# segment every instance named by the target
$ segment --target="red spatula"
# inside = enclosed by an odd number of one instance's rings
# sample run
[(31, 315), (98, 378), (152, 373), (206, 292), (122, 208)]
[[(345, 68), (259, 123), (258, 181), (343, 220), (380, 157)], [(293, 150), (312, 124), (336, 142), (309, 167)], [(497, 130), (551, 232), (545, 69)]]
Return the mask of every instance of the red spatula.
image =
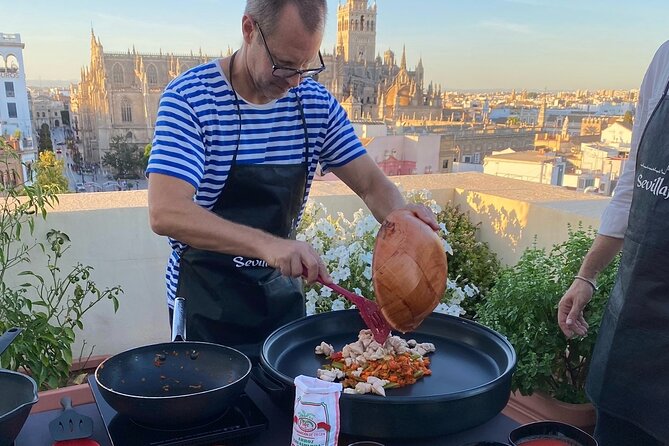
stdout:
[[(325, 286), (342, 295), (357, 307), (362, 318), (366, 325), (371, 331), (374, 338), (378, 343), (383, 344), (392, 330), (382, 314), (376, 302), (365, 298), (350, 291), (336, 284), (332, 283), (328, 284), (319, 276), (316, 281)], [(302, 273), (306, 277), (306, 270)]]

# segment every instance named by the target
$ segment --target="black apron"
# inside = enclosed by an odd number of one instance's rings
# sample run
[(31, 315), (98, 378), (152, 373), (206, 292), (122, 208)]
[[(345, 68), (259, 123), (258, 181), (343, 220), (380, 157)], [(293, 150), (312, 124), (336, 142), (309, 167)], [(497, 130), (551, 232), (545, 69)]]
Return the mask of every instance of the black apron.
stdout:
[[(280, 271), (267, 265), (264, 261), (188, 247), (181, 255), (177, 296), (186, 298), (186, 323), (188, 340), (211, 342), (236, 348), (257, 363), (263, 342), (275, 329), (305, 315), (305, 303), (301, 279), (283, 276)], [(223, 189), (212, 210), (216, 215), (233, 222), (262, 230), (282, 238), (294, 238), (299, 214), (303, 203), (310, 162), (309, 143), (303, 108), (298, 95), (298, 111), (301, 117), (305, 136), (305, 163), (293, 165), (244, 165), (237, 162), (242, 126), (242, 117), (238, 98), (230, 79), (231, 88), (234, 92), (240, 125), (236, 149), (229, 174)], [(230, 74), (234, 61), (234, 53), (230, 62)]]
[(628, 228), (624, 238), (623, 254), (615, 285), (604, 313), (592, 359), (586, 387), (589, 396), (598, 408), (633, 423), (664, 442), (669, 442), (669, 132), (669, 100), (666, 96), (669, 82), (663, 96), (649, 119), (639, 144)]

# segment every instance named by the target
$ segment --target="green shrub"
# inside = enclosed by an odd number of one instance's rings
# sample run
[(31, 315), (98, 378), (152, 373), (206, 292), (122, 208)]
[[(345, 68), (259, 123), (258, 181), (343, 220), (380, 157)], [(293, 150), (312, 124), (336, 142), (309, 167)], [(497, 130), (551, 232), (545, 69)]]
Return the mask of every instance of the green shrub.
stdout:
[(505, 269), (486, 298), (477, 309), (478, 321), (506, 336), (515, 348), (518, 360), (512, 383), (512, 390), (528, 395), (536, 391), (547, 394), (561, 401), (572, 403), (587, 402), (584, 387), (592, 352), (607, 299), (613, 287), (619, 262), (619, 255), (598, 277), (599, 288), (584, 311), (584, 315), (590, 327), (586, 337), (568, 339), (564, 336), (557, 323), (557, 304), (570, 285), (594, 239), (595, 231), (591, 228), (584, 230), (580, 226), (575, 230), (569, 225), (567, 241), (553, 246), (549, 252), (535, 247), (527, 249), (514, 267)]
[[(101, 290), (94, 282), (91, 275), (93, 268), (79, 263), (69, 267), (62, 266), (63, 256), (70, 246), (70, 240), (67, 234), (53, 229), (47, 232), (45, 241), (35, 239), (35, 223), (37, 218), (46, 219), (47, 210), (58, 201), (55, 194), (36, 183), (32, 185), (16, 184), (0, 184), (0, 334), (13, 326), (23, 328), (23, 332), (0, 358), (0, 367), (25, 371), (35, 379), (41, 389), (61, 387), (67, 383), (73, 357), (72, 346), (75, 340), (75, 329), (83, 329), (82, 317), (85, 313), (102, 300), (110, 300), (115, 312), (118, 307), (118, 295), (123, 291), (117, 286)], [(18, 155), (5, 145), (0, 137), (0, 172), (10, 172), (20, 166)], [(35, 264), (36, 259), (46, 259), (46, 265)], [(46, 273), (37, 272), (45, 268)]]
[(480, 224), (476, 225), (471, 222), (467, 214), (462, 212), (457, 206), (446, 205), (437, 216), (439, 222), (444, 223), (448, 232), (447, 239), (451, 246), (454, 254), (448, 254), (448, 274), (450, 279), (462, 287), (468, 284), (477, 286), (479, 292), (474, 295), (463, 300), (461, 304), (466, 313), (462, 316), (473, 320), (476, 316), (476, 308), (489, 292), (497, 279), (501, 266), (497, 256), (490, 248), (488, 244), (477, 240), (476, 234), (479, 229)]

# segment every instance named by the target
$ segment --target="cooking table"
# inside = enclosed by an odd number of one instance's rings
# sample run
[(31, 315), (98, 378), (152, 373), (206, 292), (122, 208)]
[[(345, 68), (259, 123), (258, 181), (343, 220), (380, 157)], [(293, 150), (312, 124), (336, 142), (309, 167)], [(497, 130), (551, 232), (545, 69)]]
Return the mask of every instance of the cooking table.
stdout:
[[(420, 440), (403, 441), (389, 440), (378, 440), (386, 446), (422, 446), (460, 446), (483, 441), (491, 441), (506, 442), (510, 431), (519, 424), (503, 414), (498, 415), (483, 425), (466, 431), (442, 437)], [(256, 385), (253, 381), (249, 380), (245, 391), (249, 396), (269, 419), (269, 426), (267, 430), (242, 443), (235, 443), (251, 446), (289, 446), (292, 433), (292, 413), (282, 410), (271, 401), (265, 392)], [(50, 446), (54, 443), (49, 434), (48, 423), (61, 413), (60, 409), (31, 415), (28, 419), (15, 443), (15, 446)], [(111, 446), (96, 405), (92, 403), (74, 407), (80, 413), (91, 417), (94, 422), (94, 433), (92, 439), (96, 440), (101, 446)], [(342, 435), (339, 442), (339, 446), (345, 446), (358, 439), (348, 438)]]

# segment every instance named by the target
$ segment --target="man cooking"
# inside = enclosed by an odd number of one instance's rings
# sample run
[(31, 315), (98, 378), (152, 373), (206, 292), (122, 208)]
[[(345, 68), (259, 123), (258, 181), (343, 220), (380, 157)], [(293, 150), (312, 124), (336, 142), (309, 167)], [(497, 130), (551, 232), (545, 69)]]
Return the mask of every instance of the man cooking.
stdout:
[(168, 306), (172, 306), (175, 296), (186, 297), (188, 339), (206, 341), (235, 347), (256, 361), (263, 341), (273, 330), (306, 314), (300, 276), (304, 273), (310, 284), (319, 276), (330, 282), (324, 263), (310, 245), (293, 239), (318, 162), (345, 182), (365, 203), (379, 222), (393, 210), (406, 207), (435, 230), (438, 226), (433, 213), (423, 206), (406, 204), (400, 193), (365, 152), (341, 106), (324, 87), (311, 78), (325, 69), (320, 51), (327, 10), (326, 0), (248, 0), (242, 20), (242, 47), (231, 56), (200, 65), (179, 75), (166, 88), (160, 100), (154, 140), (148, 166), (150, 227), (158, 234), (168, 236), (172, 247), (166, 274)]

